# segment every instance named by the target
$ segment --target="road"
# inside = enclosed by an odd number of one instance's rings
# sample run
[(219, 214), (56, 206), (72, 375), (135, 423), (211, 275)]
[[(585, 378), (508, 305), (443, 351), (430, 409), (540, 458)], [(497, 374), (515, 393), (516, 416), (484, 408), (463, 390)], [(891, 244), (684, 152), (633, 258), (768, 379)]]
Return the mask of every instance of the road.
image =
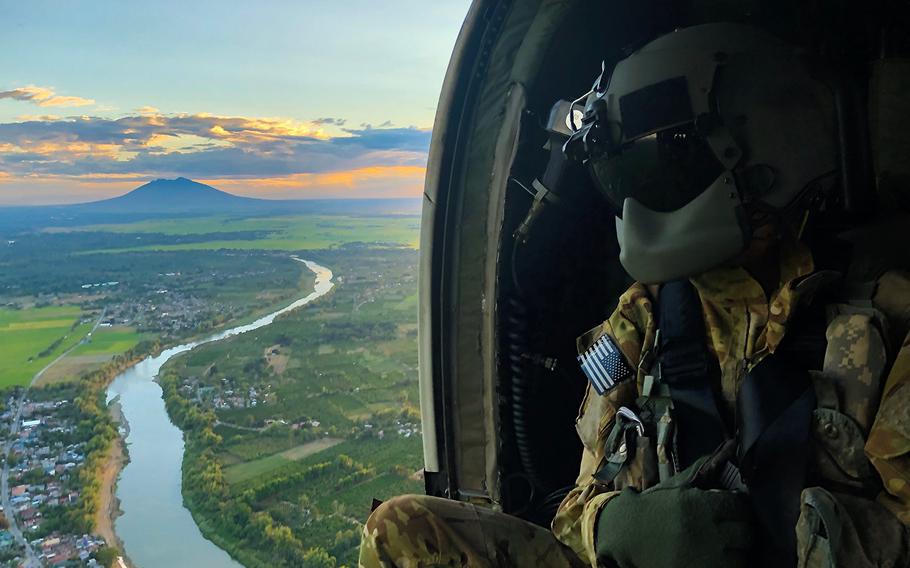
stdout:
[(258, 427), (253, 427), (243, 426), (218, 420), (215, 420), (214, 427), (223, 426), (233, 429), (260, 433), (269, 427), (268, 426)]
[(4, 513), (9, 523), (9, 530), (17, 543), (25, 549), (26, 559), (22, 566), (26, 568), (40, 568), (42, 564), (35, 553), (30, 543), (25, 539), (17, 522), (10, 502), (9, 471), (8, 457), (13, 444), (17, 438), (21, 422), (21, 416), (24, 400), (28, 391), (25, 387), (16, 402), (16, 411), (10, 429), (10, 434), (3, 448), (3, 455), (8, 459), (4, 459), (2, 473), (0, 477), (0, 492), (2, 492), (2, 504)]
[[(39, 371), (33, 376), (29, 384), (30, 387), (34, 385), (46, 371), (68, 355), (82, 343), (82, 340), (65, 351)], [(105, 307), (93, 326), (91, 330), (87, 333), (85, 337), (94, 333), (106, 315), (106, 309)]]
[[(10, 500), (9, 473), (9, 463), (8, 459), (13, 444), (17, 439), (21, 423), (21, 415), (28, 390), (26, 386), (15, 403), (16, 409), (10, 428), (9, 435), (3, 447), (3, 467), (0, 476), (0, 502), (3, 508), (4, 514), (9, 522), (9, 530), (16, 542), (25, 549), (26, 557), (22, 568), (41, 568), (42, 564), (31, 545), (25, 538), (14, 515)], [(48, 369), (66, 356), (80, 344), (77, 343), (36, 373), (30, 382), (29, 387), (33, 385), (41, 376)], [(95, 323), (90, 334), (95, 331), (105, 316), (106, 308)]]

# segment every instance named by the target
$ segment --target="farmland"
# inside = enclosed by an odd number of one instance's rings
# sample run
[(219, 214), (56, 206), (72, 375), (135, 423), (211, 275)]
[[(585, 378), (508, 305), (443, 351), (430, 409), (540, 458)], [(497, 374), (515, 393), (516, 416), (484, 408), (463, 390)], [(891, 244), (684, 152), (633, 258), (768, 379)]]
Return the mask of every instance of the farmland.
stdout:
[(92, 328), (91, 318), (84, 317), (83, 312), (79, 306), (54, 306), (14, 310), (8, 309), (0, 309), (0, 388), (29, 384), (33, 376), (63, 353), (79, 343)]
[(301, 445), (260, 458), (238, 464), (225, 468), (224, 473), (229, 484), (235, 485), (267, 474), (273, 471), (331, 447), (344, 440), (337, 438), (321, 438)]
[(111, 356), (125, 352), (133, 347), (142, 339), (142, 335), (133, 328), (127, 327), (101, 327), (94, 332), (88, 340), (79, 345), (72, 351), (72, 356), (91, 355), (104, 355)]
[[(239, 218), (224, 216), (215, 216), (192, 219), (174, 219), (154, 220), (118, 225), (96, 225), (74, 228), (49, 230), (49, 234), (86, 233), (134, 234), (132, 246), (118, 246), (114, 248), (91, 248), (80, 253), (103, 252), (148, 251), (152, 250), (171, 251), (235, 249), (240, 250), (277, 250), (288, 251), (326, 249), (357, 242), (411, 247), (416, 248), (418, 235), (417, 227), (418, 219), (413, 216), (359, 217), (305, 215), (305, 216)], [(157, 235), (168, 237), (154, 244), (144, 242)]]
[(35, 385), (40, 386), (72, 381), (82, 375), (99, 369), (117, 355), (124, 353), (134, 348), (142, 339), (154, 339), (153, 334), (143, 334), (138, 332), (133, 328), (116, 326), (118, 327), (99, 327), (93, 333), (87, 334), (79, 344), (64, 358), (59, 360), (50, 367), (36, 380)]
[[(403, 492), (420, 492), (421, 449), (417, 383), (416, 334), (416, 250), (353, 248), (307, 254), (335, 271), (337, 287), (330, 296), (251, 334), (204, 346), (170, 362), (163, 371), (168, 406), (178, 423), (183, 421), (191, 440), (184, 464), (184, 494), (205, 534), (249, 566), (275, 565), (259, 552), (264, 543), (233, 531), (218, 520), (236, 507), (250, 506), (251, 514), (275, 527), (286, 526), (302, 548), (323, 550), (341, 565), (355, 565), (361, 524), (366, 518), (372, 498), (384, 499)], [(211, 467), (221, 471), (226, 496), (211, 497), (212, 485), (200, 485), (192, 471), (211, 472)]]

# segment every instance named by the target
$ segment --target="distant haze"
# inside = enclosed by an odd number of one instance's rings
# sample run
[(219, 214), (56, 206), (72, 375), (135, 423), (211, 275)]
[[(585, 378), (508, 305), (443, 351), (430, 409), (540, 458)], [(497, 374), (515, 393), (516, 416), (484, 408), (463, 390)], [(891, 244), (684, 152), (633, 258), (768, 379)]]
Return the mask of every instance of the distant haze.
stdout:
[(122, 196), (107, 200), (84, 204), (80, 207), (101, 210), (132, 212), (143, 211), (166, 212), (176, 212), (237, 210), (258, 205), (262, 200), (240, 197), (182, 177), (171, 180), (167, 179), (159, 179), (143, 185)]
[(268, 200), (234, 195), (203, 183), (180, 177), (175, 179), (158, 179), (136, 188), (124, 195), (104, 200), (69, 205), (0, 207), (0, 236), (8, 236), (19, 231), (49, 226), (74, 226), (92, 224), (125, 222), (147, 218), (178, 217), (217, 214), (228, 214), (242, 216), (314, 214), (343, 215), (418, 215), (423, 201), (418, 198)]

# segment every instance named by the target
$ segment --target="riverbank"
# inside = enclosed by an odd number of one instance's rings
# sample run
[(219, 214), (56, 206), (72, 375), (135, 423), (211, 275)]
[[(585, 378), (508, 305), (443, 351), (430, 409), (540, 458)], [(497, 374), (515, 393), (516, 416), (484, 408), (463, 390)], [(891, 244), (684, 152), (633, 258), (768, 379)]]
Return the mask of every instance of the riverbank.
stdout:
[[(118, 434), (109, 447), (99, 477), (100, 487), (94, 523), (94, 534), (104, 539), (108, 546), (117, 550), (122, 554), (121, 561), (124, 566), (131, 568), (135, 566), (127, 557), (123, 541), (116, 533), (115, 526), (117, 518), (124, 514), (117, 493), (117, 487), (121, 472), (129, 463), (129, 456), (126, 447), (126, 439), (129, 435), (129, 426), (118, 397), (108, 402), (108, 413), (112, 421), (118, 427)], [(281, 304), (272, 305), (266, 310), (257, 310), (236, 321), (222, 324), (214, 329), (184, 340), (185, 342), (193, 344), (204, 342), (206, 337), (256, 321), (266, 314), (281, 310), (288, 303), (286, 298)], [(316, 281), (302, 278), (299, 293), (307, 295), (312, 294)], [(171, 347), (159, 345), (147, 356), (156, 357)], [(293, 257), (297, 261), (303, 263), (300, 259)], [(133, 361), (139, 362), (142, 358)]]
[[(96, 514), (94, 534), (103, 538), (109, 547), (114, 548), (123, 553), (123, 544), (117, 536), (114, 527), (116, 519), (122, 512), (119, 506), (119, 500), (116, 496), (116, 487), (120, 472), (128, 462), (122, 438), (118, 436), (112, 443), (103, 466), (100, 479), (101, 484), (99, 505)], [(118, 426), (118, 430), (128, 432), (128, 425), (123, 416), (120, 404), (115, 399), (108, 407), (111, 420)], [(125, 558), (124, 564), (129, 567), (134, 566)]]
[[(296, 261), (303, 263), (316, 275), (314, 291), (288, 305), (251, 323), (237, 326), (192, 342), (168, 348), (121, 373), (111, 384), (107, 391), (108, 402), (118, 397), (123, 415), (129, 419), (130, 433), (122, 437), (129, 452), (129, 465), (124, 467), (117, 480), (114, 495), (120, 501), (116, 508), (124, 510), (121, 515), (115, 514), (117, 532), (115, 536), (134, 560), (145, 568), (171, 567), (176, 568), (201, 566), (225, 568), (240, 568), (228, 552), (207, 539), (207, 532), (191, 514), (185, 486), (187, 456), (195, 455), (195, 437), (186, 432), (195, 431), (199, 421), (208, 421), (209, 416), (193, 412), (185, 416), (169, 416), (164, 403), (173, 398), (166, 395), (170, 387), (165, 373), (159, 374), (163, 365), (172, 358), (204, 344), (216, 342), (270, 325), (279, 317), (327, 294), (333, 288), (331, 271), (312, 262), (294, 257)], [(181, 542), (179, 549), (174, 547), (175, 542)]]

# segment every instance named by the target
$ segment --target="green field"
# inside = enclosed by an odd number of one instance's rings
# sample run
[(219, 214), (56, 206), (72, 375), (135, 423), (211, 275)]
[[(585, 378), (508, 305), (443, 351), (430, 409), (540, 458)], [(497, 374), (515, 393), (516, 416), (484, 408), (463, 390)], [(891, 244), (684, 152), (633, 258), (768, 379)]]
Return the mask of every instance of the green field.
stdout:
[(132, 348), (144, 337), (134, 329), (121, 327), (113, 328), (99, 327), (88, 339), (73, 350), (70, 356), (94, 355), (115, 355), (123, 353)]
[(225, 478), (230, 484), (239, 483), (269, 473), (277, 469), (331, 447), (343, 441), (336, 438), (325, 438), (306, 443), (284, 451), (251, 461), (241, 463), (224, 469)]
[(56, 306), (18, 310), (0, 309), (0, 388), (17, 385), (27, 385), (35, 374), (67, 350), (78, 343), (91, 329), (92, 323), (79, 323), (82, 317), (81, 308), (74, 306)]
[[(338, 216), (301, 215), (297, 216), (257, 218), (240, 218), (225, 216), (214, 216), (190, 219), (173, 219), (146, 221), (126, 224), (95, 225), (64, 229), (69, 232), (99, 232), (120, 234), (213, 235), (212, 240), (200, 239), (189, 243), (142, 245), (123, 248), (86, 250), (81, 252), (110, 252), (165, 250), (171, 251), (236, 249), (241, 250), (284, 250), (288, 251), (326, 249), (357, 242), (417, 248), (419, 240), (419, 218), (415, 216), (348, 217)], [(224, 233), (261, 231), (265, 238), (235, 239), (224, 239)], [(63, 229), (52, 229), (60, 233)]]

